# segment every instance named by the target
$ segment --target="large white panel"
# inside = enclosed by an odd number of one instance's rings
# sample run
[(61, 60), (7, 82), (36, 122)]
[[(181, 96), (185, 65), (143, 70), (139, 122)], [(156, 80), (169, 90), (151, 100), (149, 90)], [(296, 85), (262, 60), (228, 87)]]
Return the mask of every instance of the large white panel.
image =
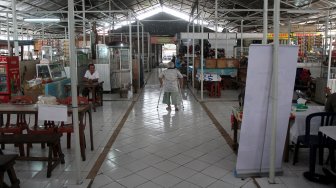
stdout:
[(256, 46), (250, 46), (249, 51), (249, 62), (247, 74), (243, 119), (241, 128), (236, 169), (238, 175), (259, 172), (261, 163), (265, 131), (268, 100), (270, 83), (271, 83), (272, 57), (272, 48), (268, 45), (260, 45)]
[(279, 51), (279, 61), (278, 98), (271, 96), (271, 85), (273, 49), (273, 45), (251, 45), (249, 49), (249, 64), (247, 76), (244, 111), (242, 126), (240, 134), (240, 138), (237, 162), (236, 168), (237, 176), (241, 177), (255, 175), (261, 175), (269, 170), (270, 143), (271, 133), (272, 102), (276, 101), (278, 105), (277, 123), (278, 122), (276, 141), (276, 170), (280, 171), (281, 169), (283, 152), (288, 124), (288, 120), (291, 108), (292, 95), (296, 70), (296, 62), (298, 51), (298, 46), (280, 46)]

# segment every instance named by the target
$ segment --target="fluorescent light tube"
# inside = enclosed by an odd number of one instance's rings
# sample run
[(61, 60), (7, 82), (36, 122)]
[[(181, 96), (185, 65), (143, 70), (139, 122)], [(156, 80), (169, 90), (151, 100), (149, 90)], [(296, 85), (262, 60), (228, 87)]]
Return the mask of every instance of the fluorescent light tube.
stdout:
[(286, 11), (288, 12), (286, 13), (301, 13), (303, 14), (308, 13), (306, 14), (311, 13), (320, 13), (321, 11), (320, 10), (316, 10), (304, 9), (290, 9)]
[(24, 21), (27, 22), (60, 22), (60, 19), (58, 18), (25, 18)]

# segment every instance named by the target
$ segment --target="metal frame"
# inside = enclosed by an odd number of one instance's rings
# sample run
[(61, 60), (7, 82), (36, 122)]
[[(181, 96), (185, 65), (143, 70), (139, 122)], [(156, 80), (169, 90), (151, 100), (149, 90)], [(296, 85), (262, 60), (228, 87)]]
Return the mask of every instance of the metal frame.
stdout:
[[(232, 0), (217, 2), (217, 0), (207, 1), (180, 0), (172, 1), (161, 1), (155, 3), (149, 0), (124, 2), (120, 0), (112, 1), (113, 0), (108, 0), (101, 2), (90, 1), (89, 5), (86, 5), (83, 0), (76, 0), (73, 5), (84, 7), (81, 11), (76, 6), (75, 16), (81, 18), (82, 25), (81, 34), (85, 28), (84, 26), (89, 20), (96, 21), (103, 21), (107, 19), (111, 19), (111, 16), (119, 20), (127, 20), (127, 11), (130, 10), (134, 16), (138, 12), (149, 9), (154, 6), (160, 5), (172, 8), (190, 15), (201, 6), (204, 15), (203, 17), (209, 21), (209, 23), (217, 26), (216, 22), (220, 25), (224, 26), (236, 31), (240, 24), (235, 20), (228, 20), (231, 16), (246, 20), (245, 26), (259, 20), (249, 21), (245, 18), (260, 15), (262, 21), (263, 13), (262, 5), (258, 2), (248, 2), (241, 0), (236, 1)], [(16, 6), (21, 11), (13, 11), (12, 4), (9, 2), (4, 4), (2, 8), (0, 8), (0, 17), (6, 13), (11, 13), (16, 12), (18, 21), (19, 23), (23, 17), (34, 17), (32, 16), (46, 17), (61, 14), (62, 18), (64, 14), (67, 14), (67, 2), (63, 0), (57, 2), (53, 1), (41, 2), (33, 5), (27, 1), (19, 1)], [(285, 1), (281, 0), (281, 17), (289, 17), (284, 15), (286, 14), (292, 17), (302, 17), (310, 20), (315, 19), (315, 22), (319, 22), (315, 18), (321, 18), (325, 17), (324, 11), (330, 10), (331, 15), (335, 13), (334, 7), (336, 6), (336, 3), (331, 1), (321, 0), (299, 5), (295, 5), (293, 1)], [(32, 31), (35, 30), (31, 25), (23, 23), (23, 29)], [(248, 30), (261, 28), (263, 25), (253, 24)], [(111, 10), (112, 3), (116, 10)], [(299, 14), (302, 13), (312, 13), (308, 15)], [(109, 3), (108, 9), (106, 11), (106, 4)], [(212, 8), (215, 3), (217, 5), (215, 9)], [(272, 6), (274, 2), (270, 2), (270, 6)], [(211, 15), (215, 14), (215, 18)], [(218, 12), (216, 10), (218, 6)]]

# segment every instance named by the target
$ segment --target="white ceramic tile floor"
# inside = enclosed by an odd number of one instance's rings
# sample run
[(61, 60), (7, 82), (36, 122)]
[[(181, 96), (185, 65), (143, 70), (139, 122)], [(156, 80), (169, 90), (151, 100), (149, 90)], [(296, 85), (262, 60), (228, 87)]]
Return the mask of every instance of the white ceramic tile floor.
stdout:
[[(148, 188), (155, 187), (209, 187), (213, 188), (220, 187), (237, 187), (252, 188), (257, 187), (250, 177), (242, 180), (233, 176), (236, 160), (236, 156), (227, 144), (199, 103), (185, 90), (188, 99), (184, 101), (184, 110), (167, 112), (164, 105), (160, 103), (157, 109), (157, 104), (160, 92), (157, 77), (157, 72), (154, 71), (134, 107), (131, 111), (123, 127), (101, 167), (91, 187), (144, 187)], [(74, 148), (66, 149), (64, 139), (62, 139), (62, 145), (66, 158), (66, 164), (58, 166), (53, 172), (52, 178), (48, 179), (45, 176), (46, 164), (39, 162), (32, 162), (18, 161), (15, 168), (21, 181), (21, 187), (87, 187), (89, 180), (84, 180), (83, 184), (75, 185)], [(130, 104), (130, 101), (106, 101), (103, 107), (99, 107), (94, 114), (94, 135), (95, 151), (86, 150), (88, 160), (81, 163), (81, 174), (84, 179), (113, 133), (114, 129), (121, 119)], [(281, 186), (290, 187), (330, 187), (309, 182), (302, 177), (302, 172), (307, 170), (308, 152), (301, 150), (299, 163), (293, 167), (290, 163), (284, 165), (284, 175), (279, 177)], [(216, 100), (205, 103), (215, 117), (228, 133), (232, 136), (230, 121), (231, 105), (237, 105), (237, 101), (220, 101)], [(32, 154), (45, 154), (37, 144), (32, 150)], [(224, 95), (232, 95), (230, 99), (236, 99), (235, 92), (231, 91), (227, 92), (223, 91)], [(7, 147), (6, 152), (17, 152), (17, 148)], [(268, 187), (269, 185), (261, 180), (260, 183), (261, 187)], [(111, 99), (112, 95), (108, 95), (106, 99)]]
[(216, 181), (216, 179), (208, 176), (201, 173), (197, 173), (186, 180), (187, 181), (194, 184), (199, 186), (202, 187), (206, 187), (210, 185), (212, 183)]

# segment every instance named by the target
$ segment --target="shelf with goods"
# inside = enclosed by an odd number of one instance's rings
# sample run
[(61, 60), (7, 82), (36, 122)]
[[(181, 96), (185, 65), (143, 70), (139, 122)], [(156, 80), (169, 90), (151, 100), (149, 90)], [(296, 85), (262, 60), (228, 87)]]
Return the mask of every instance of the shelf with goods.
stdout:
[(306, 58), (308, 57), (317, 56), (321, 56), (322, 54), (322, 34), (317, 32), (308, 32), (306, 33), (292, 33), (292, 41), (294, 44), (299, 46), (299, 56), (302, 62), (308, 59)]
[(43, 39), (45, 40), (40, 39), (34, 41), (34, 51), (37, 51), (41, 56), (41, 53), (44, 45), (45, 46), (49, 46), (52, 48), (53, 52), (53, 54), (57, 56), (57, 61), (64, 61), (64, 62), (69, 60), (69, 40), (67, 39)]
[(61, 39), (60, 42), (60, 54), (63, 61), (69, 61), (69, 40), (67, 39)]

